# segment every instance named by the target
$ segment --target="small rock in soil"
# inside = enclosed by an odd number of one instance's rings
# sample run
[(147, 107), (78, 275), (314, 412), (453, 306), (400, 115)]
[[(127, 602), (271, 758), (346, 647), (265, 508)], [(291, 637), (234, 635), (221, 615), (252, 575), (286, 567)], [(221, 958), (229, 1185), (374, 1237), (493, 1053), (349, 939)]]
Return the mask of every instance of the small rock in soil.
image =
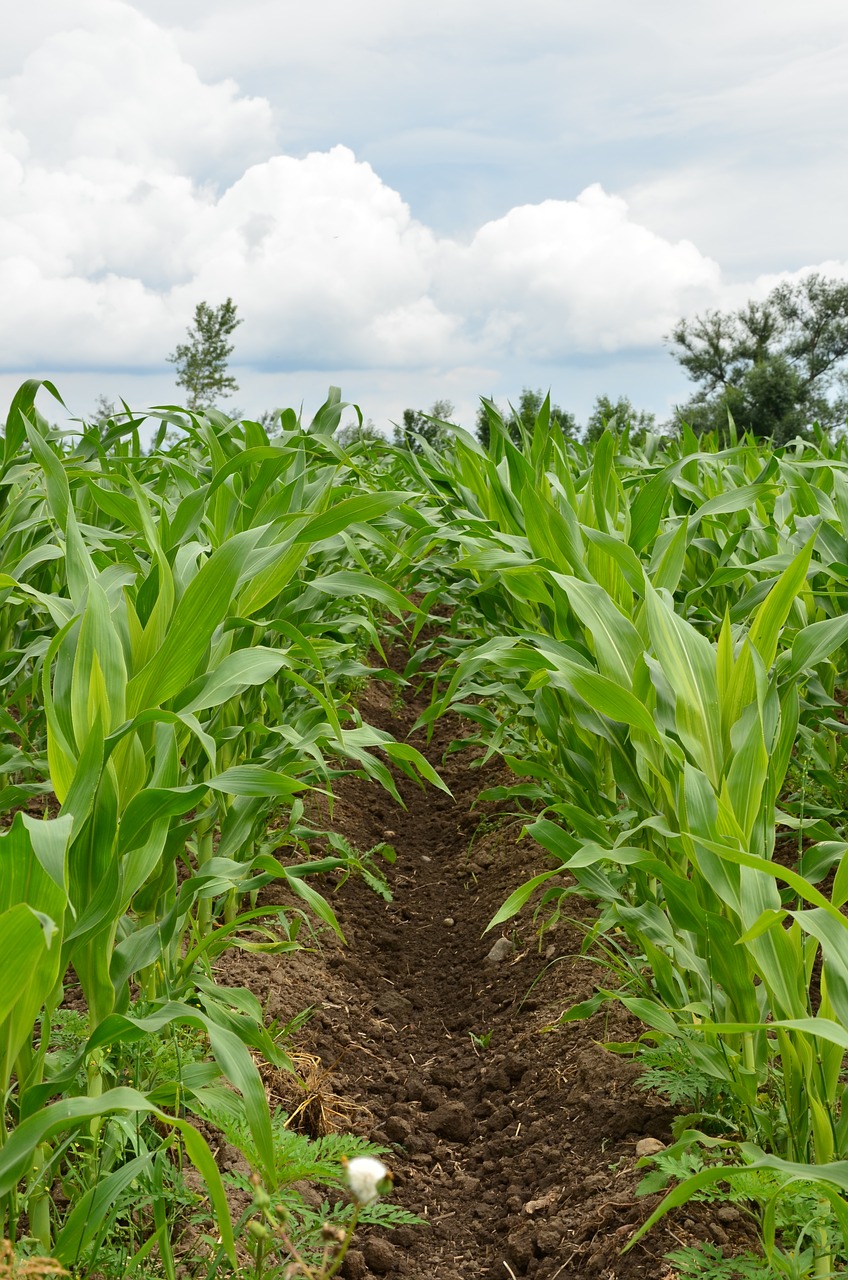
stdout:
[(431, 1153), (435, 1150), (436, 1142), (434, 1136), (427, 1132), (416, 1132), (410, 1131), (407, 1136), (404, 1143), (408, 1152), (412, 1154)]
[(385, 1132), (391, 1142), (402, 1144), (406, 1142), (409, 1135), (409, 1129), (407, 1123), (398, 1117), (394, 1116), (388, 1118), (384, 1126)]
[(430, 1073), (430, 1077), (434, 1084), (447, 1088), (456, 1088), (459, 1084), (459, 1078), (456, 1070), (445, 1066), (435, 1066)]
[(412, 1076), (408, 1080), (406, 1086), (405, 1094), (407, 1101), (420, 1101), (424, 1091), (427, 1087), (426, 1082), (418, 1077)]
[(407, 1021), (413, 1010), (411, 1002), (404, 997), (393, 991), (386, 991), (377, 996), (374, 1003), (378, 1011), (385, 1016), (402, 1022)]
[(607, 1175), (603, 1174), (594, 1174), (584, 1179), (583, 1184), (584, 1189), (590, 1193), (601, 1189), (607, 1187), (609, 1183), (609, 1179)]
[(361, 1251), (350, 1249), (346, 1256), (340, 1273), (348, 1280), (363, 1280), (366, 1274), (367, 1269), (365, 1259)]
[(503, 1064), (503, 1068), (508, 1078), (512, 1082), (516, 1082), (520, 1080), (526, 1072), (527, 1068), (527, 1063), (517, 1056), (508, 1055), (504, 1060)]
[(397, 1255), (396, 1251), (388, 1241), (380, 1238), (375, 1238), (366, 1241), (363, 1247), (364, 1261), (370, 1270), (381, 1275), (391, 1272), (396, 1265)]
[(541, 1211), (550, 1209), (555, 1205), (559, 1194), (558, 1189), (554, 1188), (543, 1197), (531, 1200), (527, 1202), (523, 1205), (524, 1212), (531, 1216)]
[(524, 1271), (533, 1256), (533, 1243), (530, 1231), (524, 1230), (510, 1235), (507, 1240), (506, 1253), (510, 1263)]
[(512, 943), (509, 939), (501, 937), (496, 941), (486, 956), (486, 963), (495, 964), (502, 963), (512, 955), (514, 950)]
[(435, 1109), (429, 1117), (428, 1123), (433, 1132), (447, 1141), (465, 1143), (469, 1140), (473, 1127), (472, 1117), (468, 1109), (462, 1102), (449, 1102)]
[(509, 1087), (509, 1080), (505, 1071), (498, 1068), (493, 1071), (487, 1078), (485, 1082), (486, 1086), (488, 1092), (505, 1092)]
[(559, 1250), (562, 1239), (561, 1232), (552, 1224), (546, 1224), (536, 1229), (535, 1238), (536, 1247), (542, 1255), (555, 1255)]
[(647, 1137), (638, 1141), (636, 1145), (635, 1152), (638, 1159), (655, 1155), (661, 1151), (665, 1150), (665, 1144), (657, 1139), (652, 1137)]
[(427, 1111), (434, 1111), (444, 1103), (444, 1094), (437, 1089), (429, 1088), (425, 1088), (420, 1095), (420, 1100), (422, 1108)]

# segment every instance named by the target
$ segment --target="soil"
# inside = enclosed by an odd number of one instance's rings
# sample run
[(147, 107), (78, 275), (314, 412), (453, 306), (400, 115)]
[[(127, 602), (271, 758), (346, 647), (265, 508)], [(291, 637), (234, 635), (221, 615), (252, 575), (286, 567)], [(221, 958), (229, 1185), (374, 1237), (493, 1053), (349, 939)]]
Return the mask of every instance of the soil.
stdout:
[[(600, 1277), (606, 1280), (673, 1280), (664, 1254), (683, 1245), (710, 1241), (731, 1254), (756, 1244), (754, 1230), (734, 1206), (692, 1204), (674, 1212), (624, 1255), (621, 1251), (659, 1199), (637, 1196), (636, 1144), (646, 1137), (669, 1143), (673, 1109), (634, 1082), (638, 1071), (629, 1059), (604, 1050), (602, 1041), (633, 1039), (639, 1029), (618, 1009), (549, 1030), (564, 1009), (593, 994), (599, 967), (578, 954), (591, 907), (571, 907), (579, 923), (559, 923), (538, 939), (530, 909), (502, 929), (485, 933), (487, 924), (510, 893), (531, 875), (550, 868), (542, 851), (521, 834), (522, 819), (475, 802), (481, 789), (509, 781), (507, 768), (497, 759), (482, 766), (473, 747), (447, 753), (452, 743), (470, 732), (464, 722), (445, 716), (428, 746), (421, 733), (408, 739), (426, 753), (451, 790), (451, 797), (397, 775), (403, 809), (375, 784), (352, 777), (340, 779), (329, 824), (362, 852), (387, 839), (398, 853), (388, 874), (394, 900), (388, 905), (361, 881), (324, 882), (349, 946), (341, 947), (326, 933), (316, 951), (275, 957), (228, 953), (218, 980), (252, 988), (272, 1016), (287, 1022), (308, 1005), (316, 1010), (299, 1035), (304, 1048), (319, 1058), (326, 1073), (320, 1087), (326, 1107), (347, 1117), (347, 1127), (386, 1145), (395, 1183), (393, 1201), (421, 1216), (424, 1225), (359, 1235), (343, 1267), (348, 1280), (378, 1275), (417, 1280)], [(391, 687), (374, 680), (359, 701), (363, 719), (404, 740), (427, 697), (411, 693), (401, 706)], [(408, 655), (393, 655), (401, 671)]]

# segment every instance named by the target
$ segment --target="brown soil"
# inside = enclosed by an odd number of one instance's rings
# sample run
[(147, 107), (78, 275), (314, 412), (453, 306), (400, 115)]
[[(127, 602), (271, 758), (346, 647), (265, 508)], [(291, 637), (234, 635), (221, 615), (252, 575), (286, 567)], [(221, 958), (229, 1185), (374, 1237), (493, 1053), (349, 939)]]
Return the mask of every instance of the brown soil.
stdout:
[[(416, 1280), (467, 1280), (478, 1277), (604, 1277), (619, 1280), (673, 1280), (664, 1256), (671, 1249), (708, 1240), (734, 1252), (755, 1243), (749, 1224), (731, 1206), (692, 1205), (675, 1212), (623, 1257), (621, 1250), (658, 1200), (637, 1196), (636, 1143), (646, 1136), (668, 1142), (673, 1112), (659, 1099), (634, 1085), (634, 1064), (603, 1049), (602, 1040), (631, 1040), (639, 1030), (617, 1011), (545, 1032), (562, 1010), (591, 994), (600, 970), (578, 954), (583, 931), (564, 922), (544, 934), (541, 955), (530, 912), (484, 937), (486, 924), (516, 885), (550, 866), (529, 838), (517, 843), (522, 822), (473, 804), (481, 789), (509, 779), (500, 761), (478, 768), (471, 748), (443, 757), (451, 742), (467, 731), (458, 720), (441, 720), (427, 753), (451, 789), (453, 798), (398, 778), (406, 809), (399, 808), (378, 786), (350, 777), (339, 782), (331, 824), (361, 851), (388, 839), (398, 852), (389, 874), (394, 900), (388, 905), (360, 882), (348, 881), (331, 895), (349, 947), (324, 938), (318, 952), (277, 957), (228, 954), (218, 980), (252, 987), (274, 1017), (289, 1020), (308, 1004), (317, 1008), (302, 1034), (304, 1047), (321, 1059), (340, 1110), (360, 1114), (352, 1127), (387, 1146), (395, 1180), (394, 1201), (425, 1218), (426, 1225), (360, 1237), (342, 1272), (352, 1280), (377, 1274)], [(400, 708), (385, 685), (373, 683), (361, 702), (363, 718), (403, 739), (425, 703), (412, 697)], [(510, 943), (506, 958), (494, 963), (486, 957), (499, 936)]]

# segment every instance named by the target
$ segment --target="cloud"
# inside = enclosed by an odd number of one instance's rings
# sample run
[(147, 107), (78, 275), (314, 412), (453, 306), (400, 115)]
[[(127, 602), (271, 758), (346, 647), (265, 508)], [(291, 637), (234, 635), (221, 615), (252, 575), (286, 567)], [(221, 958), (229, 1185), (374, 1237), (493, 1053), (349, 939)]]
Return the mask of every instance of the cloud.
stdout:
[[(5, 302), (0, 327), (5, 368), (162, 369), (200, 300), (234, 299), (245, 322), (236, 332), (236, 361), (259, 370), (431, 370), (448, 380), (457, 369), (494, 369), (521, 362), (535, 366), (655, 346), (681, 314), (720, 303), (727, 294), (717, 262), (677, 232), (682, 204), (702, 196), (702, 187), (642, 185), (629, 200), (593, 182), (575, 197), (519, 204), (462, 236), (441, 234), (423, 222), (378, 170), (341, 144), (286, 155), (279, 141), (279, 111), (261, 94), (242, 92), (231, 78), (201, 77), (189, 54), (190, 34), (167, 29), (122, 0), (44, 0), (53, 24), (40, 27), (16, 72), (0, 82), (0, 289)], [(433, 10), (416, 9), (408, 23), (395, 7), (370, 3), (361, 15), (366, 31), (378, 34), (374, 58), (419, 39), (434, 55), (439, 33)], [(350, 8), (333, 0), (297, 18), (312, 34), (302, 44), (307, 69), (356, 32)], [(201, 33), (229, 33), (245, 59), (248, 34), (256, 58), (270, 58), (280, 6), (253, 8), (270, 24), (259, 44), (254, 33), (235, 32), (232, 9), (213, 6)], [(504, 51), (502, 31), (485, 33), (484, 44), (501, 49), (503, 75), (508, 77), (539, 35), (541, 18), (555, 10), (534, 0), (528, 31), (513, 30), (514, 49)], [(454, 136), (453, 155), (469, 159), (481, 139), (493, 160), (498, 152), (477, 110)], [(395, 135), (438, 152), (447, 137), (441, 125), (396, 121)], [(556, 10), (555, 25), (586, 41), (591, 36), (585, 16), (579, 26)], [(466, 36), (480, 7), (465, 0), (458, 14)], [(514, 20), (513, 8), (497, 0), (504, 25)], [(403, 60), (392, 59), (393, 84), (402, 79)], [(332, 29), (328, 45), (318, 42), (321, 24)], [(409, 74), (423, 81), (425, 61)], [(320, 100), (321, 83), (316, 77), (311, 96)]]
[(466, 249), (457, 249), (449, 288), (477, 324), (483, 344), (510, 345), (522, 354), (544, 360), (562, 359), (572, 352), (608, 351), (656, 343), (678, 316), (694, 304), (715, 300), (721, 285), (719, 268), (688, 241), (673, 243), (631, 220), (626, 202), (593, 184), (572, 201), (548, 201), (511, 210), (506, 216), (482, 226)]
[[(544, 362), (578, 351), (619, 349), (655, 341), (692, 296), (709, 296), (718, 286), (718, 269), (688, 243), (673, 244), (633, 222), (623, 201), (594, 185), (576, 199), (515, 208), (463, 241), (438, 235), (413, 217), (402, 197), (343, 145), (297, 157), (276, 153), (269, 103), (241, 95), (231, 81), (207, 85), (179, 52), (173, 37), (120, 0), (78, 0), (28, 56), (21, 71), (3, 84), (0, 100), (0, 168), (6, 196), (0, 226), (0, 288), (7, 303), (1, 325), (5, 366), (157, 367), (179, 339), (198, 301), (233, 297), (245, 322), (237, 334), (239, 360), (262, 368), (407, 367), (446, 369), (530, 353)], [(210, 171), (220, 179), (237, 157), (244, 160), (227, 181), (208, 182)]]
[(180, 54), (172, 37), (132, 6), (117, 0), (71, 0), (58, 17), (59, 23), (25, 58), (21, 71), (4, 81), (3, 94), (10, 117), (25, 123), (31, 161), (47, 166), (91, 168), (92, 160), (154, 166), (160, 170), (203, 178), (242, 171), (246, 163), (265, 155), (274, 142), (272, 110), (266, 99), (244, 96), (230, 78), (204, 84), (194, 67)]

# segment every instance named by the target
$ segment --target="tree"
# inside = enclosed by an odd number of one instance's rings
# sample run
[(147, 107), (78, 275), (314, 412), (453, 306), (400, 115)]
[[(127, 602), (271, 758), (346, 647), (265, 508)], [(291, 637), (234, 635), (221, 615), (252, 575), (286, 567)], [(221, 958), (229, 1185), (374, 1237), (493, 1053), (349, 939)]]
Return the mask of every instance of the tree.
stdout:
[(90, 423), (98, 425), (103, 425), (124, 410), (119, 410), (113, 401), (102, 393), (98, 395), (93, 410), (86, 420)]
[(237, 308), (229, 296), (225, 302), (214, 308), (204, 301), (195, 307), (194, 325), (188, 328), (188, 342), (179, 344), (167, 360), (177, 366), (177, 385), (185, 388), (188, 394), (188, 409), (195, 410), (213, 407), (218, 398), (239, 389), (235, 378), (227, 373), (227, 361), (235, 346), (227, 340), (241, 321), (236, 314)]
[(440, 422), (449, 421), (455, 411), (454, 406), (449, 400), (435, 400), (428, 413), (407, 408), (403, 411), (402, 424), (394, 424), (393, 442), (396, 446), (408, 448), (415, 452), (422, 452), (422, 446), (414, 436), (418, 436), (433, 448), (437, 448), (444, 442), (445, 432)]
[[(537, 418), (546, 397), (541, 389), (533, 390), (525, 386), (521, 391), (517, 409), (510, 406), (508, 412), (499, 412), (513, 442), (520, 447), (522, 442), (522, 428), (531, 435)], [(556, 427), (568, 438), (575, 438), (577, 425), (574, 415), (552, 404), (550, 410), (550, 425), (552, 429)], [(489, 417), (485, 404), (481, 403), (476, 420), (476, 434), (481, 443), (488, 449), (491, 429)]]
[(628, 429), (631, 441), (641, 442), (646, 434), (655, 428), (655, 414), (645, 411), (637, 411), (628, 397), (621, 396), (615, 401), (605, 395), (598, 395), (587, 423), (583, 438), (585, 444), (595, 444), (611, 422), (619, 432)]
[(668, 337), (674, 356), (698, 387), (695, 396), (677, 411), (696, 431), (715, 430), (726, 433), (728, 409), (739, 427), (780, 443), (805, 431), (814, 420), (826, 427), (844, 424), (845, 401), (832, 393), (844, 375), (842, 368), (848, 356), (848, 283), (813, 273), (800, 280), (783, 282), (761, 302), (749, 302), (734, 312), (711, 311), (693, 319), (680, 321)]
[(385, 443), (386, 438), (370, 418), (363, 422), (353, 422), (338, 428), (334, 434), (335, 441), (343, 448), (348, 449), (358, 443), (365, 441), (381, 441)]

